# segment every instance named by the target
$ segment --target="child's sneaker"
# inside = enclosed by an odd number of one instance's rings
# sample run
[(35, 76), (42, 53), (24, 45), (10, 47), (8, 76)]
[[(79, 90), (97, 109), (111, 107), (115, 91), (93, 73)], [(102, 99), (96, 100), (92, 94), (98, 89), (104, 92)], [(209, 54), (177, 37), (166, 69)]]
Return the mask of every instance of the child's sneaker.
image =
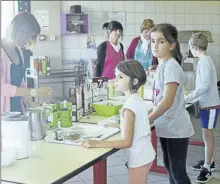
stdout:
[[(201, 171), (201, 169), (202, 169), (204, 164), (204, 160), (199, 160), (201, 161), (197, 161), (199, 162), (195, 165), (191, 167), (193, 170), (197, 171)], [(211, 170), (212, 172), (215, 171), (215, 162), (213, 161), (211, 165)]]
[(197, 183), (207, 183), (212, 177), (212, 173), (206, 168), (202, 168), (199, 175), (196, 180)]

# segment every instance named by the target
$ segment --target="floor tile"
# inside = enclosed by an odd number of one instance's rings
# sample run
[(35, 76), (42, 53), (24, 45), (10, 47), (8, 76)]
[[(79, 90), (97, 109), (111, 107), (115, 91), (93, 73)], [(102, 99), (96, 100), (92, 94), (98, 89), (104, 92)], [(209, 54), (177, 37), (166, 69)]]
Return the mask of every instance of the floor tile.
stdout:
[(189, 164), (191, 166), (197, 164), (198, 161), (203, 159), (203, 156), (200, 155), (196, 153), (194, 154), (188, 155), (187, 158), (187, 164)]
[(93, 167), (91, 167), (89, 168), (81, 173), (80, 172), (79, 176), (82, 181), (89, 180), (93, 179)]
[(166, 180), (162, 181), (154, 182), (154, 184), (170, 184), (169, 181), (170, 180)]
[(128, 170), (127, 167), (126, 167), (123, 165), (119, 166), (115, 166), (107, 167), (107, 169), (108, 175), (113, 176), (121, 175), (128, 174)]
[(115, 156), (113, 157), (109, 157), (107, 160), (107, 166), (113, 166), (124, 165), (125, 164), (125, 160), (124, 162), (120, 157)]
[[(128, 184), (128, 175), (127, 174), (125, 175), (113, 176), (114, 179), (120, 184)], [(153, 182), (149, 180), (148, 179), (148, 184), (153, 184)]]
[(149, 180), (153, 182), (164, 181), (164, 180), (168, 180), (168, 175), (164, 174), (162, 174), (150, 172), (148, 176)]
[(77, 176), (76, 176), (65, 182), (65, 184), (71, 184), (75, 182), (81, 182), (82, 181), (79, 176), (78, 174)]
[[(121, 184), (117, 182), (114, 178), (110, 177), (108, 177), (107, 180), (107, 184)], [(84, 184), (93, 184), (93, 180), (86, 180), (88, 181), (84, 181), (83, 180)]]

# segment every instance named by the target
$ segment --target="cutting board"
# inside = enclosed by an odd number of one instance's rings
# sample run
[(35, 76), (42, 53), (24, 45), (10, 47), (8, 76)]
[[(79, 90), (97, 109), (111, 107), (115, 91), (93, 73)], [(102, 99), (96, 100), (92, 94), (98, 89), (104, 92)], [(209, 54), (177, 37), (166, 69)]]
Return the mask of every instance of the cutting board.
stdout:
[[(90, 138), (88, 139), (99, 140), (104, 140), (118, 133), (120, 130), (119, 128), (111, 127), (105, 127), (96, 125), (88, 124), (80, 124), (76, 126), (79, 127), (83, 129), (83, 137), (91, 137), (91, 136), (95, 137), (98, 135), (103, 135), (98, 138)], [(74, 141), (64, 140), (66, 141), (61, 141), (55, 140), (55, 136), (54, 136), (53, 132), (49, 132), (51, 133), (45, 137), (45, 140), (52, 143), (63, 144), (73, 145), (76, 146), (80, 146), (81, 144), (80, 140)], [(64, 128), (61, 130), (67, 130), (67, 131), (71, 129), (72, 128)]]

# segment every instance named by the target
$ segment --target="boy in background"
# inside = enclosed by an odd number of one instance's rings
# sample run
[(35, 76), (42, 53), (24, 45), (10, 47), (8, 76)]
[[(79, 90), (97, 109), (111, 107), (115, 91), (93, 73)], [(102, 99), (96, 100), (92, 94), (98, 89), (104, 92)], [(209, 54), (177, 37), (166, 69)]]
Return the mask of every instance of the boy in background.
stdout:
[(201, 171), (197, 178), (196, 182), (201, 183), (207, 183), (212, 177), (212, 173), (215, 169), (215, 162), (213, 161), (214, 145), (214, 140), (213, 129), (215, 129), (219, 111), (220, 111), (220, 102), (217, 85), (217, 74), (215, 66), (213, 61), (209, 55), (207, 55), (206, 51), (208, 46), (208, 42), (207, 37), (201, 33), (197, 33), (190, 37), (189, 43), (190, 49), (194, 57), (198, 57), (199, 61), (197, 66), (196, 77), (196, 89), (191, 93), (185, 96), (185, 102), (189, 103), (193, 101), (198, 101), (200, 108), (200, 120), (202, 128), (203, 134), (203, 138), (205, 145), (205, 160), (198, 161), (198, 164), (191, 167), (193, 168), (191, 169)]

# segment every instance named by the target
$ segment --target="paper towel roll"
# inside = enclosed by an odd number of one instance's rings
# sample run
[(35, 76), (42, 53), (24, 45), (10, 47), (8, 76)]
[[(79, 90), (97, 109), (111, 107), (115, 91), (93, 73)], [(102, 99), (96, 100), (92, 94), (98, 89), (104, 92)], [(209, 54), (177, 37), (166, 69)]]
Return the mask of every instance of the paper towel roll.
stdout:
[(2, 124), (2, 149), (13, 148), (18, 154), (17, 160), (18, 159), (23, 159), (29, 157), (30, 153), (30, 142), (31, 144), (29, 137), (30, 137), (29, 126), (28, 121), (4, 121), (3, 119)]

